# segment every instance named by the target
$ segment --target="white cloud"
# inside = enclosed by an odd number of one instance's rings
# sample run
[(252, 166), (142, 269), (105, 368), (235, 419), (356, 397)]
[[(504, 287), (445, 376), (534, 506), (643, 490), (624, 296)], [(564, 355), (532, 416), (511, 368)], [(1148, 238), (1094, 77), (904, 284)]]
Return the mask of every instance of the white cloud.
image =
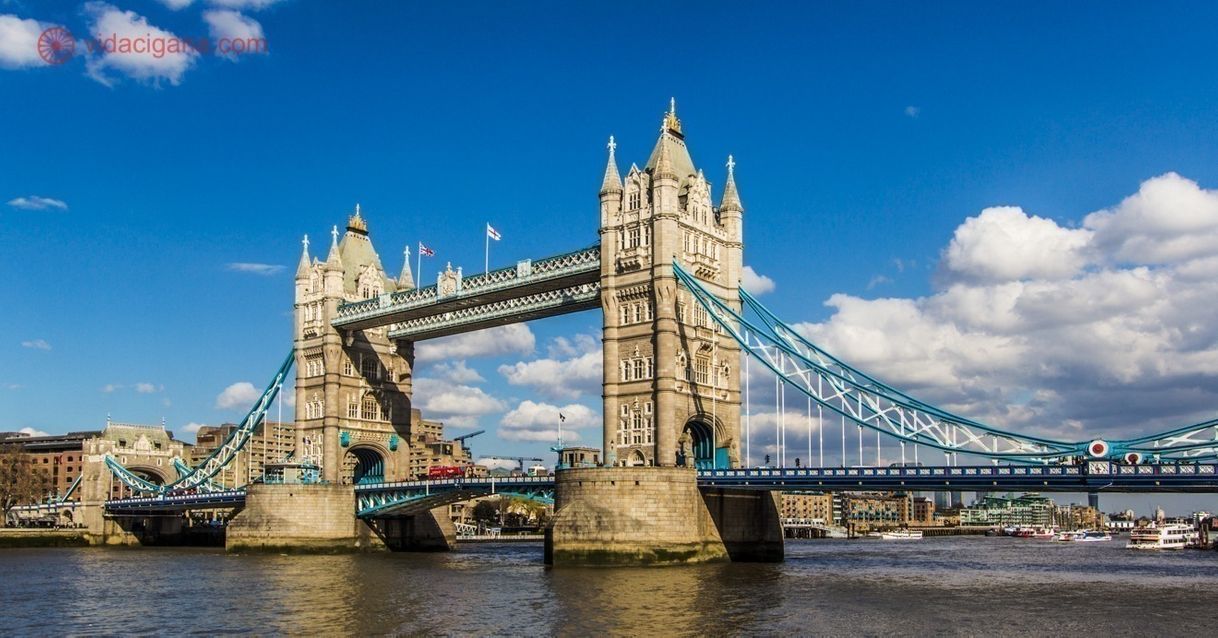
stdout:
[(104, 393), (112, 393), (118, 390), (123, 389), (124, 386), (121, 384), (107, 384), (100, 389)]
[(282, 1), (283, 0), (209, 0), (211, 5), (233, 9), (244, 10), (242, 9), (257, 10), (265, 8)]
[(513, 459), (503, 459), (491, 457), (485, 457), (478, 460), (476, 464), (486, 467), (491, 470), (498, 469), (514, 470), (519, 468), (519, 462)]
[(259, 22), (236, 11), (230, 10), (212, 10), (204, 13), (203, 17), (209, 26), (209, 31), (217, 55), (236, 61), (239, 55), (250, 54), (266, 54), (268, 50), (262, 28)]
[[(31, 195), (27, 197), (18, 197), (7, 202), (9, 206), (25, 210), (44, 210), (50, 208), (56, 208), (62, 210), (67, 210), (68, 206), (64, 201), (52, 198)], [(0, 46), (2, 46), (3, 39), (3, 35), (0, 33)]]
[(0, 18), (0, 68), (12, 69), (48, 66), (47, 62), (40, 55), (38, 49), (38, 39), (44, 30), (54, 25), (42, 23), (32, 19), (22, 19), (10, 14), (2, 14)]
[(139, 382), (134, 385), (136, 392), (145, 394), (154, 393), (158, 391), (158, 387), (154, 384), (146, 382)]
[(431, 367), (434, 375), (451, 382), (459, 384), (466, 384), (480, 382), (485, 380), (477, 371), (467, 366), (465, 361), (461, 360), (450, 363), (438, 363)]
[(775, 289), (776, 285), (774, 281), (767, 276), (759, 274), (750, 266), (744, 265), (742, 275), (741, 284), (744, 289), (752, 295), (757, 296), (771, 292)]
[(194, 435), (198, 433), (201, 428), (206, 426), (207, 424), (198, 423), (194, 422), (191, 422), (177, 429), (177, 431)]
[(1076, 275), (1087, 261), (1086, 251), (1093, 233), (1084, 229), (1073, 230), (1061, 227), (1051, 220), (1027, 214), (1019, 207), (995, 207), (985, 209), (976, 217), (969, 218), (959, 227), (943, 255), (943, 265), (948, 279), (953, 281), (1002, 282), (1026, 279), (1063, 279)]
[(35, 349), (47, 351), (51, 350), (53, 346), (43, 339), (34, 339), (20, 342), (23, 348)]
[(589, 334), (578, 334), (572, 338), (561, 336), (554, 338), (547, 347), (547, 354), (552, 358), (570, 357), (599, 350), (600, 339), (596, 336)]
[(1211, 418), (1218, 403), (1218, 325), (1213, 318), (1213, 301), (1218, 291), (1218, 192), (1202, 190), (1195, 183), (1170, 173), (1144, 182), (1137, 193), (1116, 207), (1086, 216), (1082, 229), (1070, 229), (1015, 208), (989, 209), (961, 224), (944, 253), (943, 286), (925, 297), (864, 299), (839, 293), (826, 302), (834, 313), (823, 322), (799, 324), (796, 329), (837, 356), (895, 386), (949, 410), (1020, 432), (1080, 440), (1099, 435), (1118, 438)]
[(414, 397), (414, 407), (419, 408), (427, 418), (441, 420), (447, 425), (455, 427), (472, 427), (478, 424), (479, 417), (505, 410), (503, 402), (490, 395), (480, 388), (427, 377), (417, 377), (413, 381)]
[(1190, 259), (1218, 254), (1218, 191), (1201, 189), (1196, 182), (1172, 172), (1143, 182), (1137, 193), (1125, 199), (1116, 207), (1095, 212), (1084, 218), (1084, 226), (1095, 231), (1095, 244), (1112, 262), (1149, 265), (1175, 263)]
[(581, 404), (574, 403), (561, 406), (525, 400), (501, 418), (501, 427), (498, 432), (499, 437), (507, 440), (524, 441), (557, 441), (560, 415), (566, 418), (562, 423), (563, 439), (569, 441), (580, 440), (580, 435), (575, 430), (601, 426), (602, 422), (600, 414)]
[(575, 399), (584, 394), (599, 394), (603, 378), (603, 355), (599, 344), (595, 340), (575, 346), (568, 340), (556, 340), (550, 352), (583, 352), (567, 359), (547, 358), (501, 366), (497, 370), (511, 385), (532, 387), (547, 397), (566, 399)]
[(416, 361), (422, 363), (453, 359), (466, 359), (480, 357), (532, 353), (535, 347), (535, 337), (526, 324), (512, 324), (419, 343), (416, 347)]
[(220, 409), (249, 408), (262, 395), (251, 383), (243, 381), (231, 384), (222, 391), (216, 398), (215, 406)]
[(920, 114), (921, 108), (916, 106), (911, 105), (904, 108), (904, 114), (911, 118), (917, 118)]
[[(137, 80), (158, 84), (163, 80), (175, 85), (180, 84), (182, 77), (197, 61), (199, 54), (193, 47), (180, 45), (185, 40), (172, 33), (149, 24), (146, 18), (131, 11), (123, 11), (103, 1), (86, 2), (85, 10), (92, 20), (90, 32), (94, 39), (102, 43), (113, 37), (116, 46), (125, 39), (131, 41), (133, 49), (128, 52), (96, 50), (88, 54), (86, 66), (89, 76), (107, 86), (113, 86), (115, 79), (109, 72), (115, 71)], [(147, 48), (149, 52), (135, 52), (135, 48)], [(137, 47), (136, 42), (141, 39), (145, 42), (141, 47)]]
[(31, 427), (25, 427), (18, 430), (18, 432), (34, 437), (39, 437), (50, 436), (47, 432), (35, 429)]
[(247, 273), (265, 276), (275, 275), (285, 270), (286, 266), (260, 263), (232, 262), (226, 265), (227, 270), (237, 272)]
[(884, 275), (876, 275), (871, 278), (865, 288), (869, 290), (881, 285), (892, 283), (892, 279)]
[(173, 10), (180, 10), (189, 6), (193, 3), (193, 0), (159, 0), (163, 5)]

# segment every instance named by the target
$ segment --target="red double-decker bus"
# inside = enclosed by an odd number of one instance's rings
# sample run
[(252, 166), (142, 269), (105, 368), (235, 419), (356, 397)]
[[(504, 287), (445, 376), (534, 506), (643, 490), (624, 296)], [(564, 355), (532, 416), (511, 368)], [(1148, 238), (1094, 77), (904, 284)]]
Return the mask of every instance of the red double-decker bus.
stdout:
[(430, 466), (426, 475), (420, 478), (433, 479), (441, 479), (463, 477), (465, 473), (463, 468), (456, 466)]

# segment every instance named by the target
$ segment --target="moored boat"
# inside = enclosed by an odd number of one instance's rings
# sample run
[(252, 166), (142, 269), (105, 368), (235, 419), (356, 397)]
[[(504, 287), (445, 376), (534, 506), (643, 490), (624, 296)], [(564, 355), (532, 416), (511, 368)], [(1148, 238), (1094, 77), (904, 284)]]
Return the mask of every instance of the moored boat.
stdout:
[(1125, 547), (1132, 549), (1157, 550), (1169, 550), (1182, 549), (1196, 545), (1199, 541), (1199, 535), (1197, 531), (1188, 525), (1176, 524), (1167, 524), (1159, 526), (1154, 525), (1131, 530), (1129, 543)]
[(887, 540), (919, 540), (923, 538), (923, 532), (920, 530), (893, 530), (895, 531), (884, 532), (881, 534), (881, 538)]

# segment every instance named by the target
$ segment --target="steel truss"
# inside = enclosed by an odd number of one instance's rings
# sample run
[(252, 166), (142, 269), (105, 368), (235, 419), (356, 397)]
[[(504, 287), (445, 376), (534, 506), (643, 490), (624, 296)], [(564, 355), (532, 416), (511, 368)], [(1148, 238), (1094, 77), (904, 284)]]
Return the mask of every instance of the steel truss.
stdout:
[[(279, 392), (295, 360), (295, 352), (291, 351), (284, 360), (273, 379), (236, 429), (231, 432), (222, 444), (197, 466), (189, 467), (180, 459), (175, 458), (173, 464), (179, 471), (179, 477), (169, 484), (159, 485), (145, 479), (127, 469), (110, 454), (105, 455), (104, 461), (115, 477), (132, 490), (139, 493), (160, 494), (196, 489), (207, 491), (215, 485), (210, 480), (232, 461), (250, 439), (257, 428), (263, 421), (274, 399)], [(187, 469), (183, 474), (181, 467)]]
[(952, 455), (961, 454), (1018, 462), (1049, 462), (1069, 457), (1120, 458), (1137, 462), (1146, 454), (1165, 459), (1215, 456), (1218, 451), (1218, 419), (1138, 439), (1071, 442), (1014, 433), (955, 414), (912, 397), (847, 364), (800, 335), (741, 288), (741, 310), (736, 310), (710, 292), (695, 278), (674, 261), (674, 271), (680, 281), (717, 324), (740, 344), (745, 351), (775, 373), (781, 380), (832, 413), (836, 413), (857, 426), (876, 431), (900, 441), (930, 447)]

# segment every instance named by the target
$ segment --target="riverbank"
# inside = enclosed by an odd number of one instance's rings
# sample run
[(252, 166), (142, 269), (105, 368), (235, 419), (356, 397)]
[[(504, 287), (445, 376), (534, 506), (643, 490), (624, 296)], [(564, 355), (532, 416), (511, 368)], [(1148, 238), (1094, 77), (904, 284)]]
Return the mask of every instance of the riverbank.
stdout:
[(0, 528), (0, 548), (37, 548), (60, 547), (85, 547), (89, 545), (85, 529), (48, 529)]

